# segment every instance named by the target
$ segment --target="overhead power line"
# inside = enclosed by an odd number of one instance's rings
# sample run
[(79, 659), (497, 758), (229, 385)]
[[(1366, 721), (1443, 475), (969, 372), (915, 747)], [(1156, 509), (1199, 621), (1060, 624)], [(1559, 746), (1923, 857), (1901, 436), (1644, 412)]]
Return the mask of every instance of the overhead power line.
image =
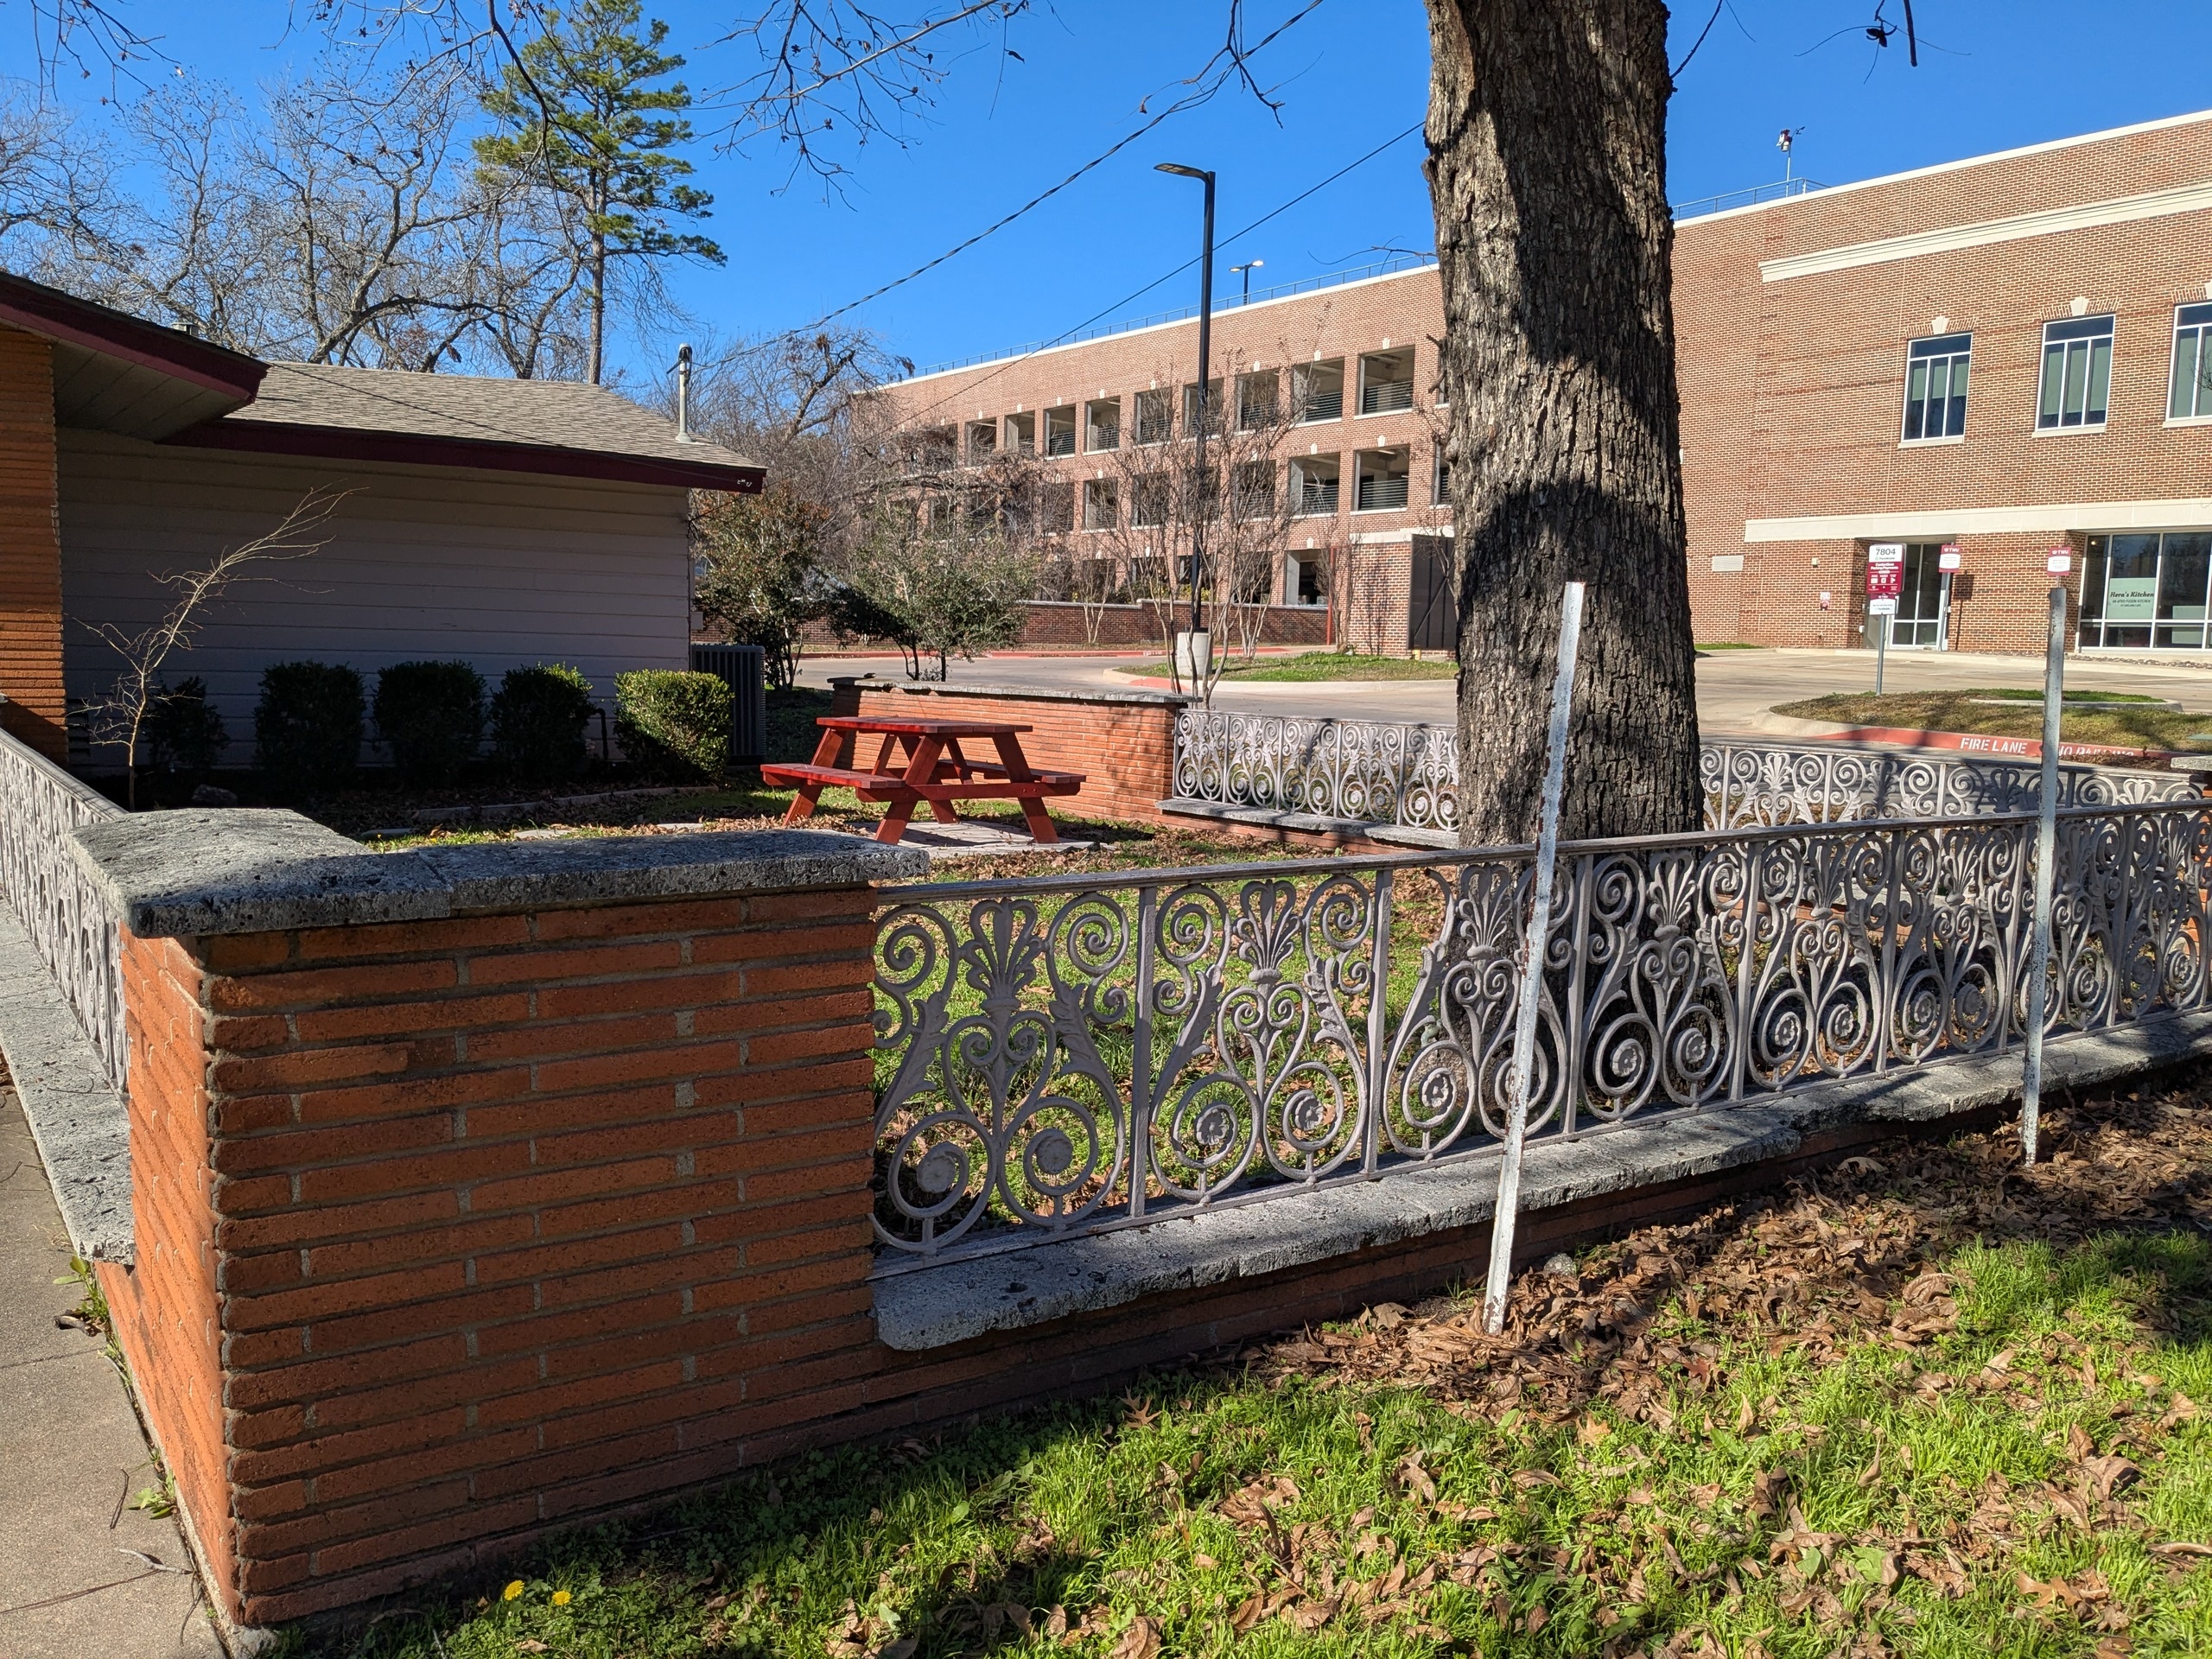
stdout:
[[(957, 395), (961, 397), (1028, 359), (1053, 347), (1198, 264), (1203, 256), (1190, 258), (1066, 329), (1062, 334), (1007, 359), (990, 372), (914, 413), (909, 419), (918, 421)], [(1421, 130), (1424, 123), (1416, 122), (1382, 142), (1373, 149), (1216, 242), (1217, 253)]]

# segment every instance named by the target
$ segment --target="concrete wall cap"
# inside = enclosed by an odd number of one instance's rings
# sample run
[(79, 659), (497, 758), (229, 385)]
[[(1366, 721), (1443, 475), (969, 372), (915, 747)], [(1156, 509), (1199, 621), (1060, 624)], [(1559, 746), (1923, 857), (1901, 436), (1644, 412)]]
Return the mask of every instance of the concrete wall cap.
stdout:
[(1185, 694), (1135, 689), (1111, 688), (1091, 689), (1052, 687), (1014, 683), (931, 682), (888, 678), (869, 675), (831, 677), (829, 683), (834, 688), (854, 686), (861, 691), (899, 691), (915, 696), (962, 696), (1096, 703), (1169, 705), (1179, 707), (1198, 700)]
[(80, 866), (129, 931), (143, 938), (209, 936), (437, 918), (467, 912), (810, 887), (849, 887), (923, 874), (928, 863), (922, 852), (819, 831), (737, 831), (668, 836), (612, 836), (521, 845), (501, 843), (379, 854), (288, 810), (210, 809), (143, 814), (79, 830), (73, 850)]

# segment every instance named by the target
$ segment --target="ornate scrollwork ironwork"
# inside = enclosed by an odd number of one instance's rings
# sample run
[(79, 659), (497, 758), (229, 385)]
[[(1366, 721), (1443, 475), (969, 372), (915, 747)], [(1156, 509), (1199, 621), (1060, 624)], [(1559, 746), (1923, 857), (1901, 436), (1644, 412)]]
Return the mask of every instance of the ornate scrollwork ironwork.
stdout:
[(120, 924), (69, 855), (71, 832), (86, 825), (123, 817), (124, 810), (10, 735), (0, 732), (0, 888), (59, 987), (118, 1093), (125, 1087), (127, 1058), (119, 953)]
[[(1190, 706), (1178, 716), (1173, 775), (1178, 797), (1228, 806), (1304, 813), (1330, 818), (1446, 832), (1456, 827), (1459, 760), (1456, 734), (1450, 727), (1254, 715)], [(1782, 741), (1732, 740), (1707, 744), (1701, 755), (1708, 829), (1729, 829), (1879, 819), (1967, 817), (2034, 810), (2040, 791), (2040, 766), (1974, 756), (1913, 753)], [(2193, 798), (2191, 779), (2171, 774), (2068, 766), (2062, 768), (2062, 807), (2127, 804)]]
[[(1532, 872), (1525, 849), (1480, 850), (901, 888), (880, 921), (878, 1232), (889, 1258), (908, 1262), (1146, 1222), (1486, 1152), (1500, 1136)], [(1713, 1110), (1838, 1078), (1869, 1076), (2014, 1047), (2024, 1022), (2035, 822), (2021, 814), (1932, 822), (1866, 819), (1564, 847), (1545, 965), (1529, 1122), (1532, 1137), (1578, 1137), (1668, 1113)], [(2050, 1030), (2061, 1036), (2160, 1018), (2212, 1002), (2212, 802), (2071, 808), (2059, 817)]]

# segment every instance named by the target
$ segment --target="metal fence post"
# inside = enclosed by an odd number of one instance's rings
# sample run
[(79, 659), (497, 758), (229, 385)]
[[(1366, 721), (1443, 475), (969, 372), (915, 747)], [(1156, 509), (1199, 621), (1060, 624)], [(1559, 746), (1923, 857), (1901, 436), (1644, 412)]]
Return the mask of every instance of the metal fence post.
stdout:
[(1484, 1313), (1484, 1329), (1493, 1335), (1503, 1331), (1510, 1280), (1538, 1013), (1552, 902), (1569, 715), (1585, 588), (1581, 582), (1570, 582), (1564, 588), (1558, 657), (1549, 722), (1548, 752), (1535, 871), (1535, 892), (1519, 990), (1505, 1136), (1493, 1226)]
[(2041, 785), (2037, 835), (2032, 942), (2030, 963), (2022, 1084), (2021, 1136), (2024, 1162), (2031, 1166), (2037, 1160), (2044, 1046), (2048, 1001), (2047, 980), (2051, 944), (2056, 807), (2059, 785), (2058, 766), (2063, 700), (2066, 595), (2063, 584), (2051, 588), (2044, 715)]

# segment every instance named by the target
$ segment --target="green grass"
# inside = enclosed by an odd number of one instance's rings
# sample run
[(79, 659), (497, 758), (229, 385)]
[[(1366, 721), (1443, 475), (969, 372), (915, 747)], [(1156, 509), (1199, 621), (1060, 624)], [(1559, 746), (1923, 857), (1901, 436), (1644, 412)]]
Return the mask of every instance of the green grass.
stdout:
[[(295, 1635), (290, 1652), (380, 1659), (504, 1659), (506, 1655), (1015, 1656), (1350, 1656), (1717, 1654), (1786, 1659), (1898, 1653), (1945, 1659), (2212, 1652), (2212, 1566), (2158, 1545), (2212, 1541), (2212, 1431), (2193, 1407), (2212, 1392), (2211, 1249), (2194, 1225), (2067, 1228), (2064, 1210), (2116, 1160), (2092, 1147), (2027, 1184), (2051, 1203), (2024, 1230), (1996, 1179), (2010, 1140), (1992, 1136), (1979, 1154), (1924, 1160), (1948, 1175), (1917, 1186), (1830, 1177), (1816, 1202), (1648, 1232), (1589, 1254), (1548, 1316), (1542, 1278), (1522, 1279), (1520, 1342), (1495, 1346), (1471, 1333), (1465, 1301), (1394, 1309), (1203, 1370), (1154, 1376), (1122, 1398), (1063, 1405), (924, 1440), (809, 1455), (645, 1518), (560, 1541), (500, 1582), (410, 1597), (365, 1634)], [(2187, 1182), (2202, 1179), (2204, 1133), (2196, 1130)], [(1886, 1291), (1851, 1316), (1854, 1282)]]
[(1757, 650), (1764, 647), (1744, 642), (1721, 641), (1718, 642), (1697, 642), (1694, 649), (1700, 652)]
[[(1290, 657), (1258, 657), (1248, 662), (1231, 659), (1221, 675), (1225, 683), (1303, 683), (1329, 681), (1446, 680), (1456, 678), (1458, 664), (1450, 661), (1421, 661), (1393, 657), (1370, 656), (1320, 650)], [(1162, 660), (1128, 671), (1147, 677), (1170, 677), (1173, 664)]]
[[(2039, 693), (1986, 688), (1888, 695), (1836, 694), (1778, 705), (1772, 712), (1786, 716), (1853, 724), (2040, 739), (2042, 715)], [(2062, 736), (2068, 742), (2156, 749), (2187, 749), (2195, 737), (2212, 728), (2212, 714), (2178, 711), (2155, 699), (2084, 691), (2067, 693), (2067, 701), (2126, 702), (2140, 707), (2073, 709), (2062, 715)]]

